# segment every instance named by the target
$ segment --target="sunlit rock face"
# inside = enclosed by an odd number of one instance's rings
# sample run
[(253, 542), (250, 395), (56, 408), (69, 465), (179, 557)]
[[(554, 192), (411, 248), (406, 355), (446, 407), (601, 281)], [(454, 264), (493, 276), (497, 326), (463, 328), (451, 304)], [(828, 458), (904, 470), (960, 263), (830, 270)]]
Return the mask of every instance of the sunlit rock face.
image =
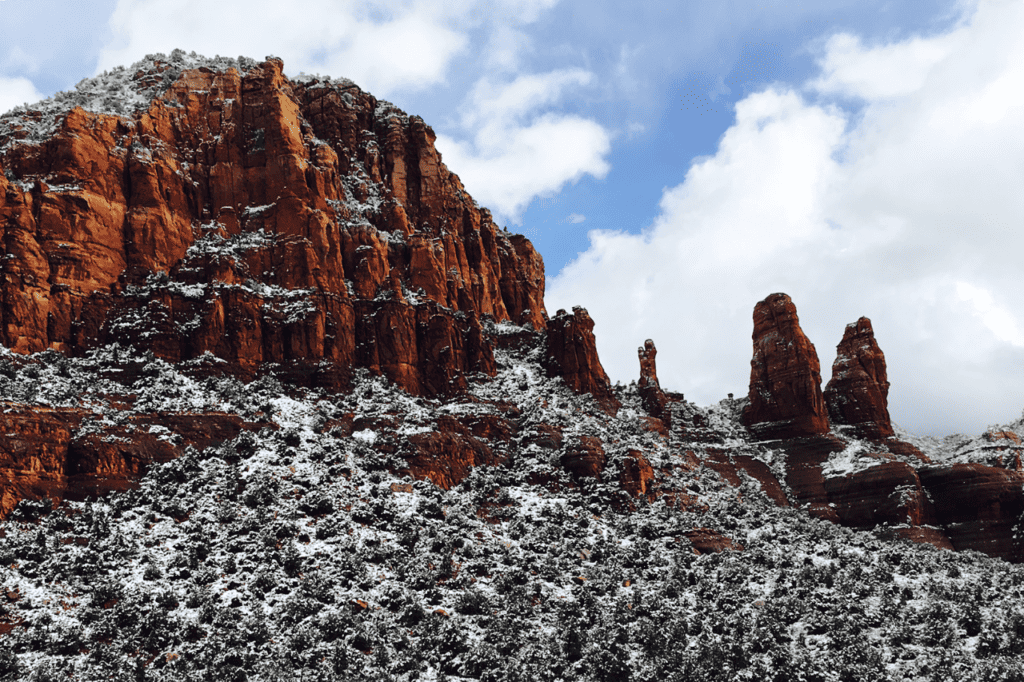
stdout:
[(744, 411), (743, 421), (753, 432), (764, 438), (782, 438), (811, 436), (829, 433), (828, 413), (821, 390), (820, 365), (815, 348), (801, 329), (795, 305), (787, 294), (775, 293), (756, 304), (753, 315), (753, 353), (749, 393), (749, 403)]
[[(465, 391), (471, 378), (495, 375), (495, 345), (511, 337), (484, 334), (485, 323), (517, 327), (525, 340), (546, 330), (543, 261), (527, 239), (497, 227), (486, 209), (479, 207), (442, 162), (431, 127), (344, 80), (285, 77), (281, 60), (207, 59), (175, 51), (171, 56), (157, 55), (79, 84), (75, 90), (0, 118), (0, 219), (3, 254), (0, 273), (0, 344), (22, 355), (52, 350), (75, 358), (102, 347), (127, 348), (188, 366), (191, 374), (252, 380), (270, 373), (290, 385), (347, 390), (354, 371), (367, 370), (413, 396), (451, 396)], [(125, 488), (151, 464), (180, 455), (181, 447), (134, 431), (79, 435), (79, 422), (100, 417), (87, 410), (53, 414), (28, 408), (6, 422), (0, 464), (7, 474), (0, 514), (24, 497), (77, 497)], [(502, 461), (462, 429), (446, 428), (430, 437), (413, 438), (408, 470), (446, 487), (464, 478), (473, 465)], [(565, 362), (570, 387), (611, 400), (585, 316), (560, 340), (561, 358), (582, 358), (583, 368)], [(112, 364), (125, 385), (147, 376), (142, 363)]]
[(0, 119), (0, 209), (4, 248), (0, 342), (19, 353), (54, 349), (72, 354), (115, 340), (147, 348), (170, 362), (211, 354), (239, 374), (251, 376), (265, 363), (286, 363), (310, 384), (343, 385), (347, 373), (325, 369), (367, 367), (414, 394), (433, 395), (464, 389), (466, 374), (494, 374), (492, 349), (481, 341), (481, 318), (545, 328), (543, 260), (526, 239), (500, 230), (441, 161), (430, 126), (344, 81), (286, 78), (280, 60), (203, 60), (176, 53), (169, 58), (152, 58), (79, 85), (79, 90)]
[(894, 436), (887, 405), (889, 383), (887, 377), (885, 356), (876, 342), (871, 322), (867, 317), (861, 317), (857, 322), (847, 325), (843, 338), (837, 347), (837, 356), (832, 368), (832, 378), (825, 387), (824, 396), (832, 423), (855, 426), (864, 437), (879, 439)]

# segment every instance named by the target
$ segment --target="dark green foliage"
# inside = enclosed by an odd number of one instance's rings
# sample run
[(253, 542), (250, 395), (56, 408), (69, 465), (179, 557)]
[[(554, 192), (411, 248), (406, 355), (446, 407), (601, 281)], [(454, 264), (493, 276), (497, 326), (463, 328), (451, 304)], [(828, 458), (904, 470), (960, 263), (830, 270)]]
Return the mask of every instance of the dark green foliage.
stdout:
[[(628, 445), (657, 455), (659, 440), (551, 384), (542, 386), (549, 405), (513, 381), (522, 434), (541, 421), (571, 432), (600, 434), (609, 452), (608, 480), (576, 482), (556, 470), (561, 452), (530, 447), (518, 437), (489, 444), (506, 459), (500, 467), (479, 466), (452, 491), (408, 478), (401, 433), (374, 425), (355, 437), (342, 427), (325, 428), (327, 420), (354, 413), (371, 425), (394, 422), (422, 432), (434, 425), (440, 405), (392, 391), (380, 379), (357, 378), (354, 394), (292, 393), (268, 378), (246, 386), (207, 378), (191, 384), (167, 364), (150, 358), (149, 378), (131, 387), (147, 410), (165, 403), (173, 389), (203, 391), (208, 405), (230, 404), (248, 419), (280, 419), (283, 428), (244, 433), (203, 453), (189, 448), (180, 459), (153, 468), (135, 490), (84, 503), (21, 503), (3, 525), (0, 546), (0, 590), (0, 622), (21, 624), (0, 638), (0, 679), (176, 680), (446, 680), (512, 682), (763, 680), (774, 682), (842, 682), (848, 680), (1020, 680), (1024, 641), (1024, 569), (987, 558), (889, 542), (809, 518), (803, 510), (777, 507), (748, 484), (738, 493), (706, 469), (676, 483), (709, 501), (708, 510), (686, 511), (662, 502), (634, 501), (634, 511), (625, 511), (616, 476)], [(692, 528), (716, 528), (744, 546), (744, 550), (697, 555), (685, 535)], [(49, 358), (35, 370), (37, 391), (61, 372), (84, 377), (79, 362)], [(527, 483), (538, 472), (549, 475), (550, 488)], [(627, 413), (638, 404), (626, 390)]]

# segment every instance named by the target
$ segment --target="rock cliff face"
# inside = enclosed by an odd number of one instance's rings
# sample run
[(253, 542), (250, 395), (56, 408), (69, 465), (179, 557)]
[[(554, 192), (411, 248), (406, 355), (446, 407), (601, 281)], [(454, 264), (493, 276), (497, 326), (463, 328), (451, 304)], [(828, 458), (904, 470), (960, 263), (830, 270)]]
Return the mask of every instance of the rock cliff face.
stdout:
[(526, 238), (505, 233), (472, 200), (433, 147), (434, 133), (427, 125), (345, 81), (289, 80), (276, 59), (210, 67), (177, 53), (170, 59), (154, 58), (82, 88), (87, 94), (113, 80), (129, 91), (154, 96), (131, 112), (99, 113), (80, 107), (54, 111), (55, 104), (5, 117), (0, 132), (0, 209), (5, 257), (0, 285), (0, 342), (19, 353), (54, 349), (74, 355), (112, 340), (144, 347), (173, 362), (210, 354), (229, 363), (225, 369), (250, 378), (266, 363), (286, 363), (310, 383), (343, 385), (346, 373), (324, 369), (368, 367), (413, 394), (436, 395), (464, 389), (466, 375), (494, 373), (492, 350), (481, 341), (481, 317), (545, 328), (543, 262)]
[(837, 357), (832, 368), (832, 377), (824, 391), (824, 396), (832, 423), (854, 425), (863, 437), (875, 439), (892, 437), (894, 433), (890, 420), (887, 404), (889, 385), (887, 377), (885, 358), (875, 339), (871, 321), (862, 316), (857, 322), (847, 325), (843, 338), (837, 347)]
[[(483, 334), (484, 322), (519, 324), (526, 336), (546, 329), (543, 261), (526, 238), (500, 230), (441, 161), (430, 126), (342, 80), (285, 77), (281, 60), (207, 60), (175, 51), (81, 83), (76, 90), (0, 118), (0, 224), (3, 254), (0, 270), (0, 343), (20, 354), (52, 350), (76, 357), (100, 347), (131, 347), (208, 376), (230, 375), (248, 381), (267, 372), (296, 385), (344, 389), (357, 368), (384, 376), (412, 395), (444, 396), (466, 391), (470, 377), (495, 375), (494, 338)], [(29, 410), (5, 431), (2, 456), (7, 481), (0, 510), (4, 514), (22, 497), (71, 497), (124, 488), (150, 464), (180, 454), (180, 449), (145, 434), (77, 435), (81, 415)], [(415, 440), (408, 469), (446, 486), (464, 477), (471, 466), (501, 461), (462, 427)], [(613, 405), (585, 311), (555, 328), (553, 374), (564, 374), (568, 385)], [(115, 368), (129, 384), (141, 369), (138, 365)]]
[(754, 308), (753, 353), (748, 405), (743, 414), (743, 421), (754, 433), (765, 439), (811, 436), (828, 433), (829, 425), (827, 409), (821, 392), (820, 365), (815, 348), (800, 327), (795, 305), (787, 294), (775, 293), (760, 302)]
[(256, 429), (268, 424), (246, 422), (235, 415), (215, 413), (161, 414), (135, 415), (121, 425), (105, 424), (102, 415), (78, 408), (46, 408), (7, 404), (0, 416), (0, 517), (6, 516), (21, 499), (85, 499), (128, 488), (154, 463), (165, 462), (180, 456), (186, 447), (205, 449), (234, 438), (242, 431)]

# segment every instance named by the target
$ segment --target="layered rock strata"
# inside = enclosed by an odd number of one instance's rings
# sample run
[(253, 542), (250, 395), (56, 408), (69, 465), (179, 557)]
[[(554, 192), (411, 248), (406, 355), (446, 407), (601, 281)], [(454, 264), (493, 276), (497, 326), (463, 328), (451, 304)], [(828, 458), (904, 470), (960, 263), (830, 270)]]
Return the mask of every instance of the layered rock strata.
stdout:
[(1024, 476), (1021, 472), (991, 467), (975, 463), (960, 463), (947, 467), (926, 467), (917, 471), (934, 504), (937, 522), (943, 527), (953, 546), (959, 550), (970, 549), (1019, 562), (1024, 561), (1024, 536), (1021, 532), (1024, 527)]
[(820, 365), (815, 348), (800, 327), (795, 305), (787, 294), (777, 293), (769, 296), (757, 304), (754, 309), (753, 352), (750, 377), (749, 402), (743, 413), (743, 423), (762, 439), (773, 439), (812, 436), (829, 433), (828, 413), (821, 390)]
[[(80, 85), (80, 103), (69, 95), (0, 120), (0, 215), (4, 254), (0, 284), (0, 343), (21, 353), (53, 349), (75, 355), (108, 342), (132, 343), (173, 362), (213, 354), (237, 374), (252, 376), (267, 363), (287, 364), (309, 383), (344, 384), (346, 372), (324, 371), (325, 361), (335, 368), (363, 367), (385, 375), (411, 394), (436, 395), (464, 389), (466, 375), (494, 373), (492, 349), (482, 342), (481, 319), (545, 328), (543, 262), (527, 239), (500, 230), (441, 162), (430, 126), (344, 81), (286, 78), (281, 60), (209, 64), (176, 52)], [(114, 111), (92, 96), (112, 82), (143, 102), (126, 112), (123, 91)]]
[(890, 420), (887, 404), (889, 386), (884, 355), (876, 342), (871, 322), (867, 317), (860, 317), (857, 322), (847, 325), (842, 339), (837, 348), (837, 356), (832, 368), (832, 376), (823, 393), (832, 424), (852, 425), (862, 437), (877, 439), (892, 437), (894, 433)]
[(205, 449), (234, 438), (243, 430), (262, 428), (267, 423), (245, 422), (235, 414), (203, 413), (135, 415), (120, 425), (107, 425), (101, 415), (77, 408), (51, 408), (6, 404), (0, 417), (0, 517), (6, 516), (21, 499), (81, 500), (131, 488), (150, 465), (179, 457), (186, 447)]

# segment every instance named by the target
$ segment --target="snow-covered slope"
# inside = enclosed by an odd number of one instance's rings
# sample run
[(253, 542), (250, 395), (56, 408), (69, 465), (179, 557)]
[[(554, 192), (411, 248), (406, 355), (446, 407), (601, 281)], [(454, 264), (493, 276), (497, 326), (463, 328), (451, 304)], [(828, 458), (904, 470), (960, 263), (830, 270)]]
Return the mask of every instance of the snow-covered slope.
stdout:
[[(193, 375), (190, 371), (117, 347), (76, 361), (54, 354), (27, 358), (4, 355), (0, 391), (7, 401), (86, 406), (97, 414), (97, 424), (130, 424), (134, 414), (221, 410), (268, 426), (153, 468), (134, 490), (50, 509), (43, 503), (23, 502), (0, 528), (0, 674), (9, 679), (483, 680), (842, 679), (1016, 679), (1024, 649), (1024, 568), (980, 555), (892, 541), (811, 518), (802, 510), (778, 506), (749, 478), (737, 490), (707, 466), (682, 467), (668, 439), (637, 427), (640, 408), (635, 386), (616, 388), (623, 407), (615, 418), (546, 376), (535, 351), (499, 353), (499, 374), (450, 402), (413, 397), (364, 372), (343, 395), (296, 389), (267, 378), (251, 384)], [(514, 415), (515, 434), (503, 445), (504, 464), (479, 467), (449, 491), (402, 474), (407, 441), (434, 431), (440, 418), (478, 419)], [(635, 448), (703, 503), (689, 506), (625, 498), (616, 465)], [(610, 464), (600, 480), (574, 480), (557, 465), (561, 453), (533, 438), (539, 425), (562, 427), (563, 437), (594, 436), (606, 444)], [(707, 409), (688, 405), (729, 439), (740, 435), (726, 404)], [(146, 363), (148, 374), (127, 386), (101, 376), (132, 360)], [(729, 537), (737, 551), (700, 553), (694, 550), (710, 528)], [(747, 451), (771, 464), (772, 452), (749, 446)], [(130, 407), (106, 397), (132, 395)]]

